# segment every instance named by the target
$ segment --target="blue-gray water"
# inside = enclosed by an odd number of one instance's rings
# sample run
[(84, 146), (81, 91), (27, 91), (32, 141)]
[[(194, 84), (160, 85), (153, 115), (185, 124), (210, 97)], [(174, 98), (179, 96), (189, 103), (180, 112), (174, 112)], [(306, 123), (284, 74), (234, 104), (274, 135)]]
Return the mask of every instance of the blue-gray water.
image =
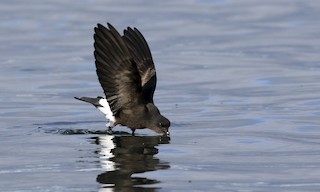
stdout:
[[(282, 191), (320, 191), (320, 2), (316, 0), (301, 1), (285, 0), (256, 1), (248, 0), (219, 0), (157, 1), (139, 0), (135, 1), (73, 0), (24, 1), (2, 0), (0, 4), (0, 143), (0, 191), (13, 192), (76, 192), (137, 191), (212, 191), (259, 192)], [(131, 131), (123, 127), (116, 127), (114, 136), (105, 135), (105, 119), (93, 106), (74, 100), (74, 96), (97, 96), (103, 94), (95, 73), (93, 53), (93, 29), (98, 22), (103, 23), (110, 22), (120, 31), (128, 26), (137, 27), (145, 36), (151, 48), (158, 73), (158, 83), (155, 100), (162, 113), (172, 121), (170, 138), (161, 137), (148, 130), (138, 130), (136, 138), (125, 133)]]

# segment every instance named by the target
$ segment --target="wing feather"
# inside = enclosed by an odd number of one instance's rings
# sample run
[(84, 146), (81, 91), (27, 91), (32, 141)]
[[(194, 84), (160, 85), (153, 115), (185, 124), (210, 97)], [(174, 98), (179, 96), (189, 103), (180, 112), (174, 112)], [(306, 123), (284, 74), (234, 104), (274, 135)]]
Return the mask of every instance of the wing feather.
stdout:
[(136, 63), (141, 79), (141, 84), (142, 88), (143, 96), (146, 102), (150, 102), (153, 103), (153, 97), (156, 86), (156, 80), (157, 82), (156, 74), (156, 70), (153, 61), (150, 49), (145, 39), (138, 29), (135, 28), (133, 29), (129, 27), (125, 30), (124, 29), (124, 34), (123, 38), (127, 44), (129, 50), (135, 63)]
[(95, 50), (94, 53), (97, 73), (99, 81), (104, 91), (107, 100), (114, 115), (117, 115), (121, 110), (126, 109), (130, 110), (135, 106), (143, 104), (144, 102), (142, 94), (141, 78), (135, 62), (132, 57), (126, 43), (114, 27), (108, 23), (108, 28), (107, 28), (100, 24), (95, 28), (94, 41), (95, 39), (94, 46)]

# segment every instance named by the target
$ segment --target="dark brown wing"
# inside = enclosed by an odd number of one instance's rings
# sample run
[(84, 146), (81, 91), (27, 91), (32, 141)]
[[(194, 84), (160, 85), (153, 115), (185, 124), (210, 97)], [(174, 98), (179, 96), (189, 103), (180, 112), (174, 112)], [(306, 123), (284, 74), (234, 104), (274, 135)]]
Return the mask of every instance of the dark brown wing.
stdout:
[(95, 49), (94, 54), (96, 61), (95, 60), (98, 78), (106, 96), (107, 100), (114, 115), (118, 114), (119, 110), (124, 109), (131, 109), (136, 106), (144, 103), (142, 94), (141, 79), (139, 73), (125, 42), (113, 26), (108, 23), (109, 29), (100, 24), (95, 28), (94, 41), (95, 39), (94, 45)]
[(138, 29), (135, 28), (133, 29), (129, 27), (128, 26), (127, 30), (124, 30), (124, 35), (123, 37), (127, 44), (130, 52), (131, 52), (133, 59), (137, 65), (138, 70), (141, 77), (141, 84), (142, 88), (143, 96), (146, 102), (150, 102), (153, 103), (153, 97), (156, 86), (156, 80), (157, 82), (155, 66), (153, 62), (151, 53), (148, 45), (145, 39)]

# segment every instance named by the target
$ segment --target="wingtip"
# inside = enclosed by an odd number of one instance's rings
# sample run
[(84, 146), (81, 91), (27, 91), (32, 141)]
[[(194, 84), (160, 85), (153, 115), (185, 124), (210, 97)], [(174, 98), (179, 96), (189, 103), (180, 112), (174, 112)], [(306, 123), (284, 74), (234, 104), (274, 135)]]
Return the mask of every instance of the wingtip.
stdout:
[(113, 35), (118, 33), (120, 36), (121, 36), (116, 29), (111, 23), (107, 22), (107, 27), (101, 24), (102, 23), (97, 23), (97, 27), (94, 28), (94, 31), (97, 33), (98, 30), (102, 30), (102, 31), (106, 30), (112, 33)]
[(102, 30), (100, 29), (104, 26), (103, 25), (99, 23), (98, 22), (96, 27), (94, 27), (94, 31), (97, 32), (98, 30)]
[(127, 28), (128, 31), (133, 29), (129, 26)]
[(108, 22), (107, 24), (109, 29), (111, 30), (109, 31), (113, 30), (111, 31), (117, 31), (113, 25)]
[(103, 25), (99, 24), (95, 27), (94, 28), (94, 36), (93, 34), (94, 40), (97, 36), (97, 32), (98, 34), (100, 30), (101, 32), (102, 27), (101, 26)]
[(98, 23), (96, 27), (94, 29), (97, 34), (97, 31), (105, 31), (103, 30), (111, 31), (103, 25), (99, 23)]

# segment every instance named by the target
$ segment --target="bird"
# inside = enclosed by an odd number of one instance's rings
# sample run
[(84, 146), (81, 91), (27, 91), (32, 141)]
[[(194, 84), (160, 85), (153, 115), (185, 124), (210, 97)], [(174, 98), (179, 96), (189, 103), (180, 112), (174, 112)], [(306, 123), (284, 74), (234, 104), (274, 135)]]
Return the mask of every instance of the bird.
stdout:
[(156, 71), (149, 46), (141, 32), (136, 28), (127, 27), (122, 36), (109, 22), (106, 27), (99, 23), (94, 29), (94, 52), (96, 71), (98, 78), (106, 98), (99, 96), (95, 98), (87, 97), (75, 97), (75, 99), (90, 103), (103, 113), (109, 122), (106, 125), (108, 129), (108, 133), (112, 133), (112, 129), (117, 125), (125, 126), (131, 129), (133, 135), (135, 134), (135, 130), (147, 128), (165, 135), (169, 135), (170, 121), (160, 113), (159, 109), (154, 103), (153, 97), (156, 88), (157, 80)]

